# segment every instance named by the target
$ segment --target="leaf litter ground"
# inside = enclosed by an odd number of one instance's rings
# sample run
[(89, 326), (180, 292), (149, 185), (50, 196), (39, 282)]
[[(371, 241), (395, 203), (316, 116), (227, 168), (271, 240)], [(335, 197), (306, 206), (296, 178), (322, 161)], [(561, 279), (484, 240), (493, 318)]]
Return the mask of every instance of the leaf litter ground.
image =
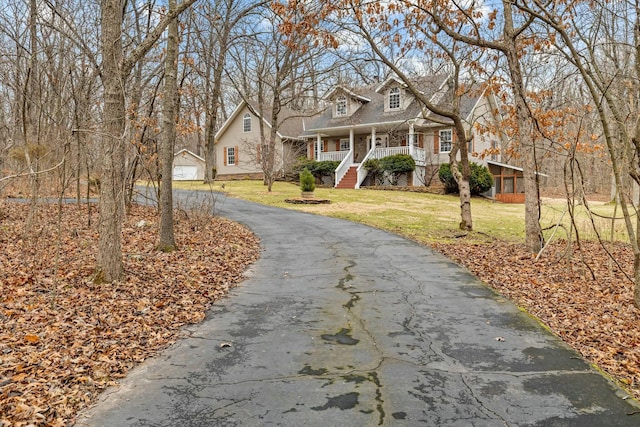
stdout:
[(96, 285), (92, 280), (97, 244), (97, 214), (95, 206), (90, 216), (86, 206), (63, 206), (59, 222), (57, 205), (38, 206), (34, 214), (29, 217), (29, 205), (0, 202), (0, 387), (0, 426), (65, 426), (73, 423), (76, 413), (93, 402), (101, 391), (121, 378), (136, 364), (155, 354), (175, 341), (181, 326), (202, 321), (207, 308), (241, 280), (248, 265), (256, 260), (259, 254), (259, 242), (248, 229), (225, 219), (182, 211), (177, 213), (175, 231), (179, 251), (164, 253), (155, 250), (158, 218), (152, 208), (133, 207), (123, 226), (123, 246), (126, 280), (120, 283)]
[[(100, 392), (120, 379), (135, 365), (170, 345), (177, 337), (181, 326), (203, 320), (207, 308), (243, 278), (243, 272), (259, 256), (259, 243), (248, 229), (224, 219), (182, 211), (178, 214), (175, 229), (180, 248), (171, 254), (156, 251), (157, 222), (156, 210), (134, 206), (123, 229), (126, 282), (96, 286), (91, 280), (97, 245), (97, 211), (89, 213), (86, 206), (64, 206), (58, 219), (58, 206), (39, 206), (31, 217), (27, 205), (0, 201), (0, 426), (64, 426), (72, 424), (78, 411), (94, 402)], [(612, 262), (599, 244), (588, 242), (568, 253), (566, 244), (560, 242), (549, 246), (541, 259), (537, 260), (518, 245), (497, 241), (489, 245), (471, 245), (461, 241), (455, 244), (435, 244), (436, 249), (469, 269), (487, 284), (537, 317), (587, 359), (612, 376), (636, 398), (640, 398), (640, 313), (632, 306), (632, 284), (624, 272), (631, 275), (632, 255), (628, 246), (619, 244), (607, 246), (617, 262)]]

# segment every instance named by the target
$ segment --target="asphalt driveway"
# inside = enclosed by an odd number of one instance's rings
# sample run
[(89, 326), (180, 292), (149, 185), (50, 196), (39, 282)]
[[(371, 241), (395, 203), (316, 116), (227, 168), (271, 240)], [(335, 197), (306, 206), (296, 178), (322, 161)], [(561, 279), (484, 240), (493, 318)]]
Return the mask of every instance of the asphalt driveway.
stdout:
[[(247, 273), (247, 279), (224, 300), (214, 305), (203, 323), (185, 328), (183, 339), (157, 357), (136, 368), (118, 387), (106, 392), (98, 405), (82, 414), (75, 426), (186, 426), (562, 426), (639, 426), (640, 414), (628, 415), (640, 410), (636, 403), (526, 314), (482, 284), (468, 272), (431, 250), (392, 234), (350, 222), (264, 206), (220, 196), (215, 205), (217, 213), (247, 225), (262, 239), (262, 257)], [(187, 197), (187, 192), (176, 192), (176, 197)]]

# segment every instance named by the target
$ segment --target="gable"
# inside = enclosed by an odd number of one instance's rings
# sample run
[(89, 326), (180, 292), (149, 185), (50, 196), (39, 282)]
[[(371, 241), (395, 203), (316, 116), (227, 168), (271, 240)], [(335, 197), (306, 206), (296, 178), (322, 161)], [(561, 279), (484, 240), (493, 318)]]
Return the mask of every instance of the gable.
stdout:
[(336, 118), (350, 117), (364, 105), (372, 101), (371, 99), (348, 89), (338, 86), (331, 91), (325, 98), (331, 103), (331, 112), (333, 117)]

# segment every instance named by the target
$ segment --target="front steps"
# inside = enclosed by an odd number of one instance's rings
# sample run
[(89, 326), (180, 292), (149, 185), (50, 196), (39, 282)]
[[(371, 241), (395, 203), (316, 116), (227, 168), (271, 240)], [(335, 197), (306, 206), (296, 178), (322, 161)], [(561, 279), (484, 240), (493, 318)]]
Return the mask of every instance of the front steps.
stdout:
[(356, 187), (357, 181), (357, 166), (351, 166), (347, 172), (341, 180), (336, 186), (336, 188), (340, 188), (353, 189)]

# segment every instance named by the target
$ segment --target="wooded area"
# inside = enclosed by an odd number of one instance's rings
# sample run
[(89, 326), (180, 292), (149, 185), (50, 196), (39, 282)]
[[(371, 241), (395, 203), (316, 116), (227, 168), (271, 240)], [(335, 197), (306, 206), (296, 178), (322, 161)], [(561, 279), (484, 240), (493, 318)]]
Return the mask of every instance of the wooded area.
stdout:
[[(216, 131), (242, 100), (250, 100), (271, 117), (271, 128), (261, 128), (265, 182), (269, 188), (274, 181), (272, 153), (283, 107), (307, 116), (326, 108), (322, 95), (338, 83), (358, 85), (380, 82), (392, 73), (405, 82), (424, 109), (453, 122), (457, 136), (450, 158), (459, 185), (461, 228), (472, 230), (469, 188), (468, 140), (458, 103), (471, 90), (492, 91), (501, 101), (499, 127), (484, 130), (502, 135), (501, 155), (523, 169), (526, 197), (526, 249), (538, 253), (546, 244), (540, 224), (540, 196), (545, 191), (567, 199), (568, 214), (592, 192), (609, 196), (619, 209), (633, 255), (634, 302), (640, 308), (640, 240), (638, 215), (640, 172), (640, 14), (636, 2), (508, 0), (492, 2), (322, 0), (281, 2), (236, 0), (129, 1), (123, 0), (19, 0), (5, 3), (0, 18), (0, 197), (30, 198), (31, 215), (25, 217), (26, 229), (45, 219), (36, 215), (41, 199), (71, 197), (78, 203), (99, 196), (98, 224), (99, 242), (91, 278), (96, 284), (116, 282), (125, 276), (122, 248), (123, 227), (135, 196), (135, 182), (141, 179), (157, 182), (162, 217), (158, 248), (169, 252), (181, 244), (173, 236), (170, 163), (175, 152), (184, 147), (206, 158), (206, 182), (214, 181)], [(415, 77), (445, 73), (453, 78), (457, 94), (445, 110), (434, 104), (412, 82)], [(577, 228), (570, 233), (571, 244), (581, 242)], [(540, 186), (540, 174), (547, 175), (547, 187)]]
[[(366, 84), (382, 80), (392, 72), (408, 84), (414, 77), (445, 73), (453, 77), (457, 96), (447, 110), (432, 104), (419, 87), (408, 86), (425, 108), (453, 122), (457, 137), (449, 161), (460, 164), (461, 228), (472, 229), (468, 183), (467, 133), (459, 109), (460, 98), (470, 90), (492, 91), (502, 99), (500, 128), (485, 130), (502, 134), (502, 157), (523, 168), (527, 211), (526, 246), (537, 252), (545, 243), (539, 223), (540, 172), (550, 176), (551, 189), (579, 203), (586, 192), (608, 193), (621, 207), (638, 265), (636, 281), (640, 281), (640, 247), (635, 231), (633, 182), (639, 178), (636, 159), (640, 144), (638, 117), (637, 16), (634, 3), (547, 3), (528, 1), (459, 5), (436, 1), (361, 2), (357, 1), (287, 2), (250, 2), (239, 0), (160, 2), (23, 0), (7, 5), (0, 24), (0, 63), (2, 102), (0, 110), (0, 191), (34, 198), (62, 193), (82, 199), (94, 183), (101, 197), (100, 242), (95, 278), (109, 282), (122, 277), (120, 226), (138, 178), (162, 181), (161, 204), (168, 207), (171, 153), (185, 147), (206, 159), (205, 181), (213, 180), (215, 133), (240, 100), (250, 100), (272, 118), (272, 127), (262, 129), (263, 147), (273, 146), (282, 107), (308, 114), (324, 109), (323, 94), (337, 83)], [(273, 181), (273, 149), (261, 157), (267, 186)], [(162, 238), (164, 247), (174, 247), (167, 229)]]

